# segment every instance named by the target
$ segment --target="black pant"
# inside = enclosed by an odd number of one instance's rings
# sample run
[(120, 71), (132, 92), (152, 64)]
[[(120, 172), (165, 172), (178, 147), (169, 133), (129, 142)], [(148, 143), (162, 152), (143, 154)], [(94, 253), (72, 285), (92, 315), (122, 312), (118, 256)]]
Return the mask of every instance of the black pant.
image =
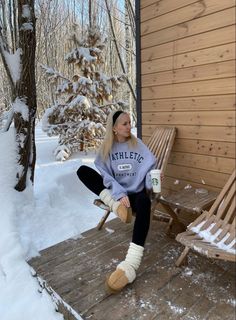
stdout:
[[(142, 191), (137, 193), (129, 194), (129, 198), (132, 210), (136, 213), (136, 217), (133, 231), (132, 242), (143, 247), (145, 242), (148, 231), (149, 230), (150, 220), (151, 202), (145, 190)], [(77, 174), (79, 178), (84, 184), (87, 188), (97, 195), (99, 195), (102, 190), (105, 189), (101, 175), (91, 168), (87, 166), (83, 165), (77, 170)]]

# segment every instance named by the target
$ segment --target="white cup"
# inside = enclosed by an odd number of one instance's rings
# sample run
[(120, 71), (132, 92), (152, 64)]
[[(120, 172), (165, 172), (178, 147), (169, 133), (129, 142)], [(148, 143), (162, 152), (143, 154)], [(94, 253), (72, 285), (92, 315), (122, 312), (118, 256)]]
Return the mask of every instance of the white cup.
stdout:
[(161, 191), (161, 170), (157, 169), (155, 169), (150, 171), (151, 179), (153, 191), (155, 193), (160, 193)]

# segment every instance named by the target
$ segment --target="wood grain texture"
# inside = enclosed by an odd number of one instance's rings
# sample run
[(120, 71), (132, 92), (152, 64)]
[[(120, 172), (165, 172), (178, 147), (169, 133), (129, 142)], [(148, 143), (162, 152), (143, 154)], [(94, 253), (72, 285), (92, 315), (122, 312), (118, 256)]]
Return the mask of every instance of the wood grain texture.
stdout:
[[(161, 2), (155, 7), (158, 11), (158, 13), (153, 10), (154, 5), (149, 7), (145, 10), (141, 12), (141, 34), (143, 35), (154, 32), (176, 25), (195, 19), (215, 13), (235, 6), (235, 0), (226, 0), (222, 1), (214, 0), (206, 0), (204, 1), (197, 1), (181, 8), (173, 10), (173, 2), (171, 7), (173, 11), (167, 12), (168, 8), (164, 8), (166, 1)], [(158, 9), (163, 9), (159, 11)], [(159, 7), (162, 5), (162, 8)], [(146, 16), (144, 17), (144, 13)]]
[(167, 111), (171, 112), (180, 111), (211, 111), (215, 111), (235, 110), (235, 94), (230, 94), (224, 95), (219, 94), (211, 96), (192, 97), (170, 98), (150, 100), (143, 100), (142, 103), (143, 109), (146, 112), (154, 112)]
[[(193, 139), (204, 140), (208, 139), (208, 141), (225, 142), (230, 142), (235, 143), (235, 127), (215, 126), (200, 126), (195, 125), (191, 126), (181, 125), (183, 126), (177, 126), (177, 137), (181, 139)], [(156, 127), (155, 123), (152, 125), (143, 125), (143, 135), (150, 136), (150, 135)]]
[(170, 112), (148, 113), (144, 113), (142, 120), (145, 125), (154, 123), (155, 124), (163, 124), (178, 125), (197, 125), (202, 126), (206, 125), (219, 126), (235, 126), (235, 111), (214, 111), (214, 118), (211, 111), (202, 111), (200, 112), (196, 111), (188, 112), (176, 112), (168, 113)]
[[(173, 72), (173, 76), (178, 76), (178, 70), (184, 77), (184, 73), (188, 75), (188, 72), (192, 73), (194, 78), (199, 68), (199, 73), (203, 72), (202, 69), (205, 69), (205, 73), (211, 72), (211, 65), (215, 63), (228, 62), (228, 60), (232, 60), (231, 65), (231, 76), (234, 76), (235, 64), (234, 65), (235, 57), (235, 43), (231, 43), (229, 44), (225, 44), (220, 46), (203, 49), (184, 54), (174, 55), (170, 57), (161, 58), (156, 60), (149, 61), (142, 63), (141, 67), (141, 71), (143, 75), (151, 73), (151, 74), (165, 71), (169, 70)], [(189, 67), (196, 67), (193, 72), (189, 71)], [(221, 69), (222, 73), (224, 69), (227, 70), (226, 66)], [(145, 85), (145, 80), (149, 77), (144, 77), (143, 81)], [(218, 72), (219, 76), (224, 77), (224, 74), (221, 75), (219, 71)]]
[(141, 11), (142, 20), (150, 19), (149, 14), (150, 16), (150, 11), (153, 12), (153, 16), (160, 15), (164, 14), (170, 11), (172, 11), (190, 4), (193, 3), (197, 2), (197, 0), (180, 0), (176, 1), (168, 0), (163, 1), (157, 0), (158, 1), (152, 0), (142, 0), (140, 4), (142, 4), (140, 6), (142, 10)]
[(217, 93), (224, 94), (235, 94), (235, 77), (226, 78), (198, 81), (183, 83), (171, 84), (158, 86), (144, 87), (142, 90), (142, 99), (152, 99), (169, 98), (176, 97), (174, 98), (183, 97), (192, 97), (201, 96), (216, 95)]
[(141, 58), (143, 62), (146, 61), (160, 58), (174, 55), (193, 51), (220, 45), (235, 42), (235, 25), (231, 25), (227, 26), (221, 28), (206, 32), (195, 35), (181, 39), (175, 39), (172, 41), (167, 43), (154, 46), (152, 45), (148, 48), (141, 50)]
[(142, 79), (142, 83), (143, 87), (168, 84), (173, 83), (178, 83), (207, 80), (231, 77), (234, 77), (235, 73), (235, 60), (230, 60), (232, 61), (228, 61), (213, 63), (215, 62), (205, 65), (199, 65), (192, 67), (175, 69), (170, 71), (166, 71), (152, 74), (143, 74)]
[(166, 29), (151, 33), (150, 34), (141, 36), (141, 49), (169, 42), (175, 40), (191, 36), (220, 28), (228, 26), (235, 24), (235, 8), (233, 7), (213, 14), (196, 19), (191, 20), (187, 22), (182, 23), (178, 25), (167, 28)]

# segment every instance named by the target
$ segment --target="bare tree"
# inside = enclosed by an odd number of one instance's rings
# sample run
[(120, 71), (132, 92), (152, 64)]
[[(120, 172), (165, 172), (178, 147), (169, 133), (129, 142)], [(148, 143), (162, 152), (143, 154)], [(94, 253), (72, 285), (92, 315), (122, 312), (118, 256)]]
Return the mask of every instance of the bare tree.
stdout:
[[(123, 72), (126, 73), (127, 73), (127, 71), (124, 64), (120, 51), (119, 47), (117, 42), (116, 35), (113, 25), (112, 19), (109, 6), (108, 7), (108, 2), (109, 1), (105, 0), (105, 2), (109, 19), (110, 25), (111, 30), (115, 45), (115, 46), (119, 59), (122, 69)], [(136, 102), (136, 95), (131, 83), (129, 79), (127, 77), (127, 83), (133, 97)]]
[[(15, 2), (8, 1), (12, 14), (18, 16), (13, 18), (13, 21), (17, 21), (14, 32), (10, 32), (10, 39), (14, 40), (14, 45), (10, 44), (7, 32), (7, 22), (13, 28), (11, 22), (2, 20), (0, 27), (0, 52), (5, 69), (7, 74), (11, 89), (13, 104), (13, 114), (16, 138), (17, 152), (17, 181), (15, 189), (22, 192), (26, 187), (27, 183), (27, 179), (34, 180), (34, 170), (36, 158), (35, 139), (35, 135), (34, 131), (35, 127), (36, 101), (35, 70), (35, 50), (36, 46), (35, 25), (34, 0), (17, 0), (17, 11), (15, 6)], [(6, 12), (6, 2), (2, 1), (2, 9)], [(16, 39), (19, 39), (19, 46)]]

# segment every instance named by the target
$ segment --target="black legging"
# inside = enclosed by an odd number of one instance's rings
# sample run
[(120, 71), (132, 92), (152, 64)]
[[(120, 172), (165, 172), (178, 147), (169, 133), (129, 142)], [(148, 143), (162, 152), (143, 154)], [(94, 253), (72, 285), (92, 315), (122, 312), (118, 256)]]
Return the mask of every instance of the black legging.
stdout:
[[(151, 202), (145, 190), (142, 191), (137, 193), (128, 194), (132, 210), (136, 213), (136, 217), (133, 231), (132, 242), (143, 247), (145, 242), (149, 228), (150, 220)], [(77, 170), (77, 174), (79, 178), (84, 184), (87, 188), (97, 195), (99, 195), (102, 190), (105, 189), (101, 175), (91, 168), (87, 166), (83, 165)]]

